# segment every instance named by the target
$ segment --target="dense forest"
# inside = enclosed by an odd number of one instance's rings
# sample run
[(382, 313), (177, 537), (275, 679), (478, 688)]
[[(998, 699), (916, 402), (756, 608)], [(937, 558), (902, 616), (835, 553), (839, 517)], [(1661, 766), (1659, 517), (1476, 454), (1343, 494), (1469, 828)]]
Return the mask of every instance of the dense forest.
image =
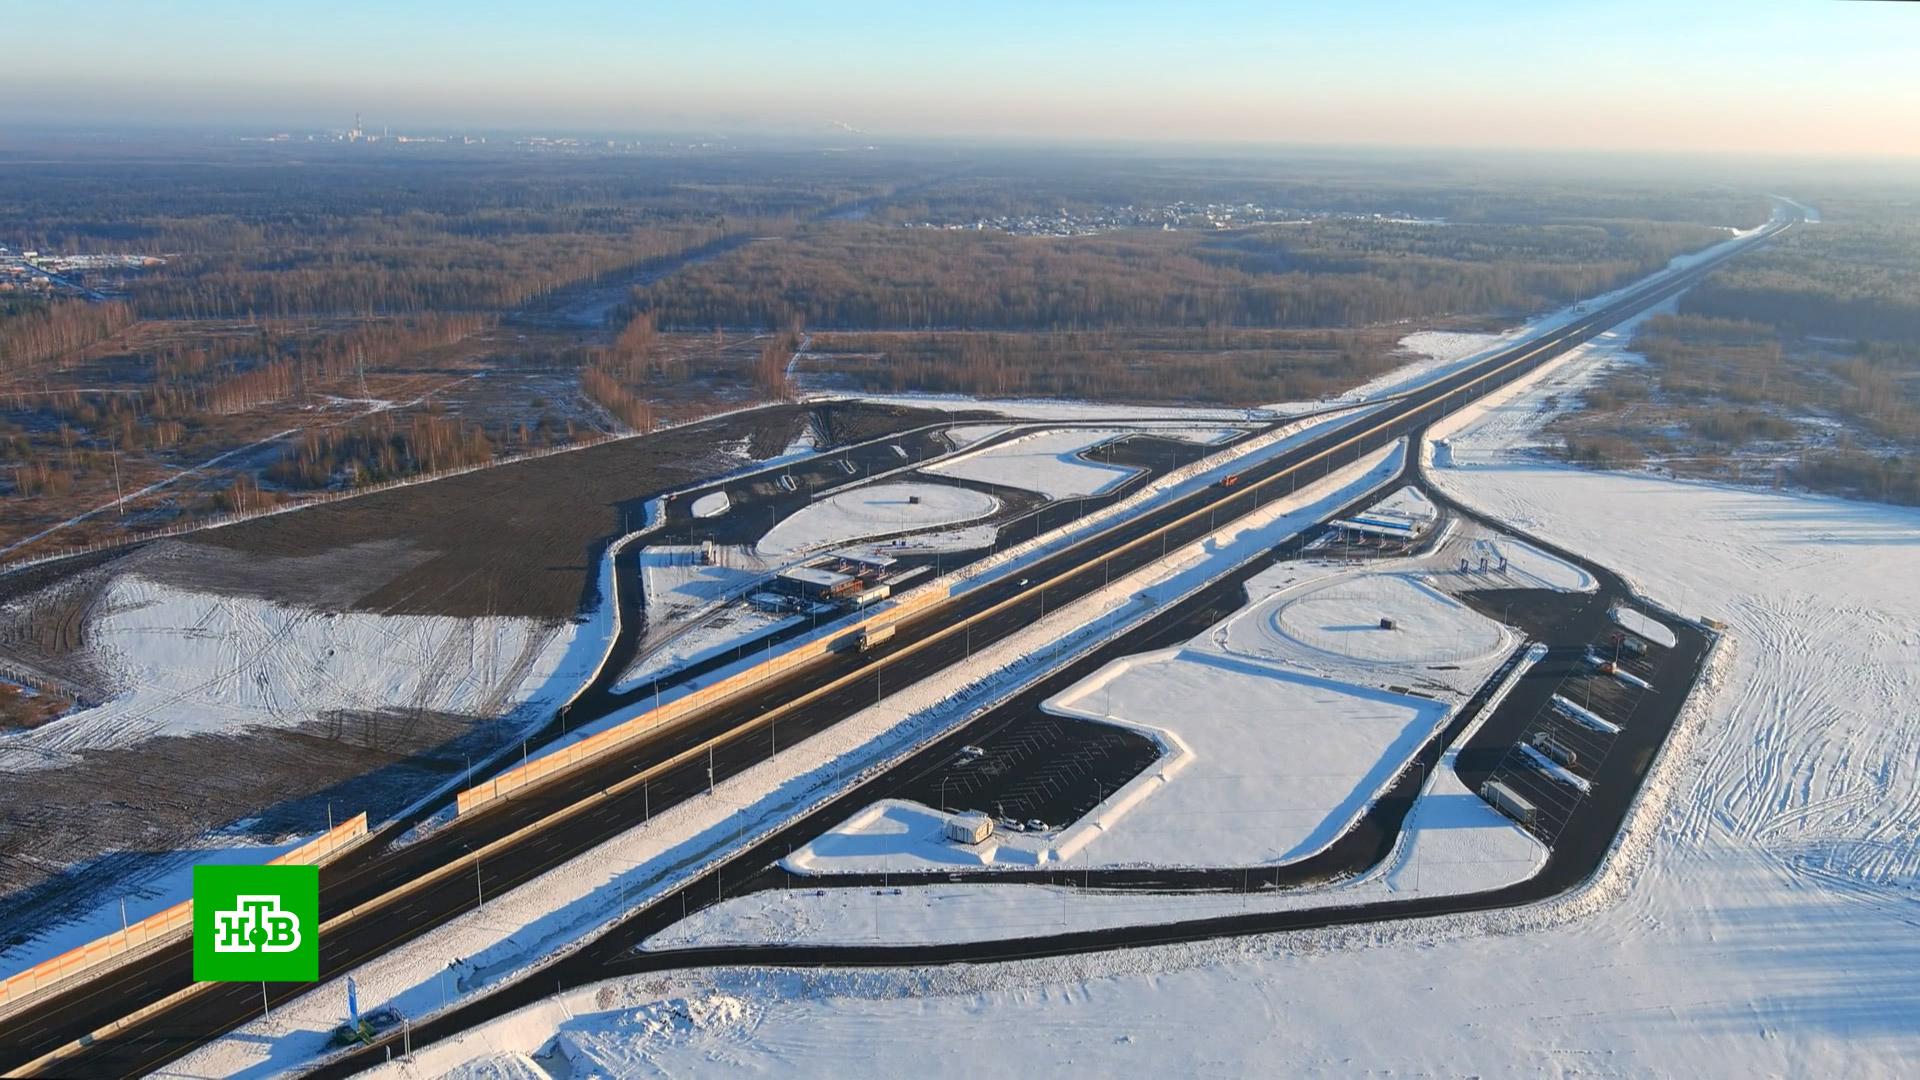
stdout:
[(223, 318), (501, 309), (523, 303), (564, 285), (664, 260), (727, 236), (769, 233), (884, 189), (884, 183), (857, 170), (797, 160), (785, 163), (798, 175), (786, 182), (760, 181), (725, 162), (665, 159), (636, 164), (614, 158), (542, 163), (505, 153), (357, 155), (323, 146), (296, 158), (199, 163), (61, 164), (0, 172), (0, 241), (65, 254), (106, 252), (163, 255), (167, 265), (133, 280), (128, 299), (142, 318)]
[(1377, 161), (1313, 155), (1295, 157), (1278, 166), (1274, 159), (1255, 153), (1197, 159), (1096, 153), (1069, 154), (1035, 151), (976, 155), (937, 180), (894, 195), (873, 210), (872, 219), (889, 224), (924, 221), (968, 223), (976, 219), (1071, 210), (1085, 212), (1108, 206), (1160, 206), (1176, 202), (1246, 204), (1307, 214), (1383, 214), (1445, 219), (1453, 223), (1552, 224), (1578, 220), (1637, 220), (1748, 227), (1766, 220), (1768, 200), (1746, 187), (1704, 181), (1697, 175), (1601, 175), (1581, 162), (1510, 162), (1500, 169), (1475, 156), (1431, 153), (1415, 161)]
[(1705, 315), (1738, 319), (1759, 319), (1796, 334), (1852, 340), (1877, 340), (1920, 345), (1920, 222), (1910, 214), (1881, 213), (1864, 219), (1826, 221), (1795, 230), (1765, 250), (1719, 272), (1685, 297), (1682, 310)]
[[(227, 144), (159, 140), (145, 145), (68, 143), (0, 170), (0, 244), (52, 253), (154, 255), (162, 261), (87, 276), (108, 302), (0, 294), (0, 488), (11, 516), (1, 541), (53, 528), (66, 543), (178, 523), (210, 510), (251, 509), (320, 489), (372, 484), (792, 396), (795, 354), (800, 371), (862, 388), (1242, 404), (1334, 394), (1394, 366), (1404, 323), (1476, 327), (1605, 289), (1761, 218), (1765, 201), (1723, 186), (1648, 176), (1606, 183), (1567, 170), (1501, 173), (1467, 160), (1228, 156), (1202, 160), (930, 147), (823, 154), (818, 147), (580, 148)], [(969, 215), (1218, 203), (1296, 208), (1310, 224), (1118, 232), (1064, 239), (901, 227)], [(155, 485), (132, 509), (116, 500)]]
[(1756, 467), (1771, 481), (1885, 501), (1920, 504), (1920, 230), (1900, 202), (1837, 203), (1824, 222), (1798, 226), (1781, 240), (1713, 272), (1678, 301), (1681, 314), (1648, 319), (1632, 340), (1647, 364), (1617, 368), (1582, 394), (1585, 411), (1557, 422), (1564, 454), (1575, 460), (1608, 468), (1654, 463), (1676, 472), (1715, 477), (1750, 475)]
[(135, 318), (132, 308), (123, 302), (93, 303), (77, 299), (46, 302), (13, 302), (0, 305), (0, 374), (22, 371), (44, 364), (57, 363), (87, 347), (106, 340), (132, 324)]
[(869, 392), (957, 393), (993, 397), (1046, 397), (1144, 402), (1178, 401), (1237, 406), (1306, 399), (1342, 391), (1407, 361), (1393, 349), (1393, 331), (1150, 330), (1051, 333), (827, 333), (813, 336), (805, 369), (810, 375)]
[(670, 329), (709, 326), (830, 329), (1015, 329), (1061, 331), (1230, 326), (1292, 328), (1355, 326), (1459, 312), (1524, 312), (1590, 295), (1658, 268), (1674, 255), (1705, 246), (1726, 234), (1702, 226), (1625, 222), (1551, 226), (1492, 225), (1432, 226), (1379, 223), (1323, 223), (1224, 236), (1193, 232), (1141, 232), (1061, 239), (831, 223), (808, 227), (783, 240), (752, 244), (636, 291), (636, 306)]

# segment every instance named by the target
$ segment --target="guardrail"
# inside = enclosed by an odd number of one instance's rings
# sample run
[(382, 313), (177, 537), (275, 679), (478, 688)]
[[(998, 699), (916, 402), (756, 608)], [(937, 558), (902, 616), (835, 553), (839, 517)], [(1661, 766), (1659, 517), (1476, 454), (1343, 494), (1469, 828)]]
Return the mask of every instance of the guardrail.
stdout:
[[(849, 644), (864, 627), (881, 622), (898, 621), (952, 598), (952, 585), (946, 590), (925, 590), (898, 605), (848, 625), (841, 634), (809, 642), (695, 692), (462, 791), (456, 795), (456, 814), (470, 813), (535, 784), (567, 772), (632, 739), (715, 704), (725, 698)], [(1478, 395), (1542, 353), (1593, 327), (1591, 319), (1555, 329), (1517, 347), (1525, 349), (1501, 364), (1436, 396), (1419, 411), (1437, 413), (1448, 400)], [(1365, 440), (1408, 419), (1404, 414), (1373, 425), (1357, 425), (1353, 434), (1293, 466), (1238, 489), (1238, 494), (1256, 493), (1283, 478), (1300, 476), (1307, 465), (1324, 461), (1330, 473), (1335, 455), (1358, 447)], [(1211, 503), (1113, 550), (1106, 557), (1136, 548), (1215, 510)], [(896, 659), (1020, 600), (1023, 592), (895, 654)], [(1617, 302), (1624, 305), (1676, 286), (1687, 274), (1640, 288)], [(1030, 593), (1078, 572), (1075, 567), (1025, 590)], [(1373, 404), (1405, 399), (1420, 391), (1393, 395)], [(864, 669), (829, 684), (834, 688), (863, 673)]]
[[(0, 982), (0, 1017), (16, 1010), (30, 1000), (54, 989), (78, 975), (93, 973), (179, 939), (190, 932), (192, 923), (192, 902), (189, 898), (112, 933), (44, 961)], [(367, 815), (364, 811), (303, 844), (267, 861), (267, 865), (321, 865), (368, 833)]]
[(567, 771), (637, 737), (713, 705), (756, 684), (851, 644), (867, 626), (905, 619), (930, 606), (948, 600), (949, 594), (935, 590), (919, 592), (834, 632), (775, 655), (761, 663), (653, 709), (457, 793), (456, 814), (467, 814), (538, 782)]
[[(946, 596), (934, 589), (849, 626), (845, 631), (817, 641), (671, 703), (684, 710), (668, 715), (664, 708), (650, 711), (540, 760), (461, 792), (456, 800), (462, 814), (569, 768), (672, 719), (685, 715), (781, 670), (815, 658), (850, 640), (863, 626), (885, 618), (898, 619), (951, 597), (951, 586)], [(1527, 343), (1535, 346), (1437, 396), (1419, 410), (1372, 425), (1304, 460), (1241, 488), (1224, 503), (1290, 476), (1297, 478), (1310, 465), (1324, 461), (1330, 474), (1334, 455), (1356, 445), (1369, 436), (1433, 410), (1461, 395), (1478, 396), (1496, 380), (1521, 374), (1513, 371), (1546, 349), (1597, 325), (1590, 322), (1573, 331), (1564, 327)], [(817, 698), (867, 673), (864, 667), (790, 701), (749, 722), (550, 813), (482, 847), (469, 857), (477, 859), (508, 850), (515, 842), (573, 816), (602, 799), (612, 797), (690, 759), (711, 743)], [(23, 1074), (31, 1074), (84, 1050), (87, 1046), (188, 999), (210, 984), (192, 984), (25, 1065)], [(322, 930), (341, 926), (466, 867), (467, 858), (451, 861), (324, 922)], [(1030, 593), (1082, 571), (1078, 565), (889, 655), (887, 662), (921, 650), (1021, 600)], [(1110, 555), (1142, 545), (1218, 508), (1211, 503), (1116, 549)], [(1619, 301), (1623, 305), (1673, 286), (1676, 282), (1664, 282), (1638, 290)], [(366, 829), (364, 813), (339, 828)], [(1775, 228), (1754, 237), (1759, 242), (1783, 230)], [(310, 843), (274, 861), (290, 861)], [(340, 842), (322, 856), (321, 860), (348, 845)], [(1402, 393), (1372, 404), (1413, 396)]]

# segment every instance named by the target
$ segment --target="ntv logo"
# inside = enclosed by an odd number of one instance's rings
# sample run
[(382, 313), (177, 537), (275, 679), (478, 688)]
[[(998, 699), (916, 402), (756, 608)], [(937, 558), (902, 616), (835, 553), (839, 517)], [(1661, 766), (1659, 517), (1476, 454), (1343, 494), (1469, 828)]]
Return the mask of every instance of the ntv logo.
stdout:
[(202, 866), (194, 867), (193, 940), (193, 965), (195, 981), (310, 982), (318, 979), (318, 867), (308, 866)]
[(214, 950), (221, 953), (238, 952), (286, 953), (298, 949), (302, 940), (299, 918), (283, 910), (278, 895), (238, 896), (236, 909), (213, 912), (216, 931)]

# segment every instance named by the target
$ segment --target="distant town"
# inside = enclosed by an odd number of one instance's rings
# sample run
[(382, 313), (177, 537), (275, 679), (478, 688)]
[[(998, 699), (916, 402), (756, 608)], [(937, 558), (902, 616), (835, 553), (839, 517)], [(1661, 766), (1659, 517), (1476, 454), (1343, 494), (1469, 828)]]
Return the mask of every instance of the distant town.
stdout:
[(394, 132), (385, 124), (377, 130), (367, 127), (357, 114), (352, 127), (309, 132), (280, 131), (261, 135), (241, 135), (236, 138), (241, 143), (376, 144), (429, 144), (463, 146), (508, 146), (538, 150), (608, 152), (671, 149), (678, 150), (711, 148), (729, 145), (725, 139), (660, 140), (642, 140), (567, 136), (527, 135), (503, 138), (461, 133), (424, 133)]
[(53, 297), (58, 296), (78, 296), (90, 299), (105, 299), (117, 291), (125, 275), (164, 264), (164, 257), (138, 254), (90, 254), (52, 255), (33, 250), (19, 250), (0, 245), (0, 294)]
[(1401, 212), (1365, 213), (1315, 211), (1266, 207), (1250, 202), (1235, 204), (1179, 201), (1157, 207), (1109, 206), (1083, 211), (1061, 208), (1057, 214), (1038, 214), (976, 218), (970, 221), (923, 221), (902, 223), (905, 228), (959, 231), (994, 231), (1023, 236), (1082, 236), (1126, 229), (1157, 228), (1169, 231), (1184, 229), (1226, 229), (1261, 224), (1304, 224), (1317, 221), (1342, 220), (1443, 225), (1445, 220), (1417, 217)]

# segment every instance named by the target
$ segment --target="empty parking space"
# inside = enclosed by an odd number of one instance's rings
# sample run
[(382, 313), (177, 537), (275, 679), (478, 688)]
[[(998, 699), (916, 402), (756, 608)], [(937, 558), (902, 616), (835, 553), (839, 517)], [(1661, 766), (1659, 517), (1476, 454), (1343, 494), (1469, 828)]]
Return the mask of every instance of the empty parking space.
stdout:
[(979, 810), (1004, 821), (1038, 820), (1056, 829), (1076, 820), (1159, 758), (1162, 750), (1146, 736), (1112, 725), (1034, 713), (983, 737), (973, 751), (961, 751), (902, 791), (899, 796), (945, 810)]

